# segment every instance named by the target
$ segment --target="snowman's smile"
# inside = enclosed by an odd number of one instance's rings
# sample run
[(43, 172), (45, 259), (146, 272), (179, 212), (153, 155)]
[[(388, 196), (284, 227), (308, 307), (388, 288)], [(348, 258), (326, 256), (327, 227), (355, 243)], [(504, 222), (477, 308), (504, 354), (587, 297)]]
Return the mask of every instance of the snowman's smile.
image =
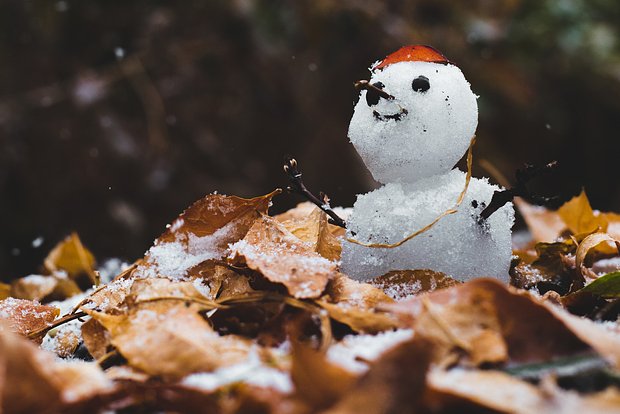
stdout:
[(399, 121), (403, 119), (408, 113), (407, 109), (401, 107), (399, 111), (395, 113), (391, 114), (382, 114), (375, 110), (373, 110), (373, 115), (376, 120), (383, 121), (387, 121), (392, 120)]

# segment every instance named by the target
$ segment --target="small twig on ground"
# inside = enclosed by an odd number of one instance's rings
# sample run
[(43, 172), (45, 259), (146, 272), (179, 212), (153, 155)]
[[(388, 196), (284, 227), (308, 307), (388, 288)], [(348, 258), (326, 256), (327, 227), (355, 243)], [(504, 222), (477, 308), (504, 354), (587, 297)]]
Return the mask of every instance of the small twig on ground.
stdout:
[(536, 167), (527, 163), (525, 168), (517, 170), (516, 175), (516, 183), (514, 187), (499, 191), (495, 191), (490, 203), (482, 212), (480, 216), (482, 222), (486, 220), (496, 211), (514, 198), (518, 196), (533, 204), (544, 206), (558, 199), (558, 196), (548, 197), (532, 194), (526, 186), (533, 178), (552, 171), (556, 169), (558, 165), (557, 161), (553, 161), (541, 167)]
[(342, 228), (346, 228), (346, 222), (335, 213), (329, 204), (327, 197), (322, 194), (322, 199), (320, 199), (310, 192), (305, 186), (302, 179), (302, 174), (298, 169), (297, 161), (291, 157), (286, 157), (283, 168), (289, 179), (290, 185), (286, 188), (288, 192), (295, 193), (300, 195), (317, 206), (330, 217), (329, 222)]

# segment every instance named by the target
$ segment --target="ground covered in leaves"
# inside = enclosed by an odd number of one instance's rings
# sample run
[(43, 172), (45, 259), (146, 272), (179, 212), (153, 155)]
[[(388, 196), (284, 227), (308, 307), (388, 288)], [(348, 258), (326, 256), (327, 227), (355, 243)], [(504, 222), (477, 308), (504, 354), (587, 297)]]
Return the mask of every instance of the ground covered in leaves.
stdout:
[(277, 192), (252, 199), (212, 194), (194, 203), (171, 224), (141, 259), (130, 265), (111, 261), (99, 266), (75, 233), (57, 245), (44, 261), (42, 274), (26, 276), (0, 288), (0, 411), (8, 413), (95, 412), (109, 410), (120, 412), (307, 413), (579, 412), (620, 412), (620, 329), (617, 322), (620, 309), (620, 278), (618, 254), (620, 235), (620, 215), (593, 211), (584, 193), (553, 212), (517, 200), (517, 206), (529, 226), (531, 237), (516, 237), (510, 287), (483, 275), (464, 284), (426, 269), (395, 271), (361, 284), (338, 271), (342, 229), (331, 225), (323, 213), (307, 203), (273, 218), (267, 211)]

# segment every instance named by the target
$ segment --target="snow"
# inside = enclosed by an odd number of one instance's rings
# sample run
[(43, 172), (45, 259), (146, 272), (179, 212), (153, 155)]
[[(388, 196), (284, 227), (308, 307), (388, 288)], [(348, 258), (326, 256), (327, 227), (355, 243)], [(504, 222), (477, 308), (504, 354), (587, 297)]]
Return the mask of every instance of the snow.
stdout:
[[(462, 73), (456, 66), (424, 62), (401, 62), (389, 66), (383, 70), (373, 73), (369, 83), (384, 83), (384, 91), (394, 96), (394, 100), (380, 99), (376, 105), (369, 106), (366, 99), (367, 91), (362, 91), (349, 126), (349, 138), (375, 179), (381, 183), (396, 182), (409, 182), (449, 171), (464, 154), (476, 129), (478, 113), (476, 99)], [(430, 88), (425, 92), (414, 92), (411, 81), (421, 75), (429, 78)], [(378, 120), (373, 114), (375, 110), (382, 116), (402, 113), (403, 109), (408, 112), (399, 119)]]
[(293, 391), (293, 384), (291, 379), (289, 373), (281, 371), (269, 366), (262, 362), (256, 349), (252, 349), (248, 356), (247, 360), (241, 362), (233, 365), (221, 368), (209, 373), (199, 373), (190, 375), (184, 378), (181, 382), (185, 386), (198, 389), (204, 391), (213, 391), (224, 386), (236, 383), (243, 383), (262, 388), (270, 388), (283, 393), (289, 393)]
[(117, 258), (111, 258), (106, 260), (99, 266), (98, 270), (100, 278), (102, 284), (106, 284), (110, 282), (119, 274), (131, 265)]
[[(368, 194), (359, 195), (347, 223), (347, 237), (366, 243), (393, 244), (426, 227), (447, 210), (453, 208), (465, 186), (465, 173), (452, 168), (465, 153), (476, 130), (478, 113), (476, 98), (461, 71), (455, 65), (424, 62), (399, 62), (371, 72), (370, 84), (376, 84), (395, 99), (365, 99), (370, 91), (362, 90), (349, 127), (349, 138), (375, 179), (386, 185)], [(480, 276), (494, 277), (507, 282), (511, 255), (511, 228), (515, 218), (512, 204), (505, 205), (483, 223), (479, 223), (479, 215), (499, 187), (489, 184), (487, 180), (472, 178), (466, 195), (456, 214), (445, 216), (429, 230), (396, 248), (370, 248), (343, 241), (342, 272), (356, 279), (363, 280), (383, 275), (392, 270), (427, 269), (442, 272), (461, 281)], [(428, 78), (431, 87), (425, 91), (414, 91), (412, 81), (420, 76)]]
[[(177, 233), (175, 241), (162, 243), (158, 242), (147, 252), (146, 266), (139, 267), (134, 274), (138, 277), (168, 277), (172, 279), (180, 280), (184, 278), (188, 270), (196, 265), (208, 260), (222, 257), (226, 248), (221, 246), (222, 241), (235, 225), (231, 222), (210, 235), (199, 237), (192, 233)], [(178, 228), (182, 225), (178, 220), (172, 224), (171, 229)]]
[[(493, 214), (483, 225), (478, 223), (478, 217), (483, 207), (482, 201), (488, 204), (497, 186), (490, 185), (486, 179), (472, 179), (467, 194), (457, 213), (444, 217), (429, 230), (398, 247), (390, 249), (366, 247), (343, 241), (342, 272), (354, 278), (362, 280), (386, 274), (391, 270), (430, 269), (441, 272), (460, 280), (466, 280), (472, 277), (487, 276), (509, 281), (508, 271), (512, 254), (510, 230), (514, 220), (513, 204), (506, 205)], [(388, 184), (370, 193), (358, 196), (353, 212), (348, 221), (347, 236), (363, 242), (395, 243), (427, 225), (443, 212), (453, 206), (464, 186), (465, 174), (457, 169), (446, 174), (427, 178), (410, 185), (394, 183)]]
[(368, 368), (368, 364), (361, 361), (374, 361), (388, 350), (405, 341), (412, 338), (414, 332), (409, 329), (401, 329), (394, 331), (388, 331), (374, 335), (350, 335), (343, 338), (343, 340), (331, 346), (327, 352), (327, 357), (329, 361), (342, 367), (354, 373), (364, 373)]

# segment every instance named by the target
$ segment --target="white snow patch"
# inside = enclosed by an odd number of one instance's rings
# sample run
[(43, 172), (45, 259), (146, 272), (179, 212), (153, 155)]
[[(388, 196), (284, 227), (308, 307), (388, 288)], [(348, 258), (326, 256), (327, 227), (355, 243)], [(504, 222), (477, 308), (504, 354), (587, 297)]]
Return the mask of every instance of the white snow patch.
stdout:
[(380, 333), (376, 335), (350, 335), (343, 338), (343, 340), (333, 345), (328, 349), (327, 354), (328, 360), (354, 373), (363, 373), (368, 369), (368, 365), (361, 361), (374, 361), (388, 350), (405, 341), (412, 338), (414, 332), (410, 329), (399, 329), (399, 330)]
[(213, 372), (207, 373), (198, 373), (187, 376), (180, 383), (188, 387), (206, 391), (213, 391), (224, 386), (236, 383), (243, 383), (263, 388), (270, 388), (283, 393), (289, 393), (293, 391), (293, 384), (289, 374), (266, 365), (261, 360), (257, 352), (254, 348), (248, 355), (247, 360), (234, 365), (221, 368)]

